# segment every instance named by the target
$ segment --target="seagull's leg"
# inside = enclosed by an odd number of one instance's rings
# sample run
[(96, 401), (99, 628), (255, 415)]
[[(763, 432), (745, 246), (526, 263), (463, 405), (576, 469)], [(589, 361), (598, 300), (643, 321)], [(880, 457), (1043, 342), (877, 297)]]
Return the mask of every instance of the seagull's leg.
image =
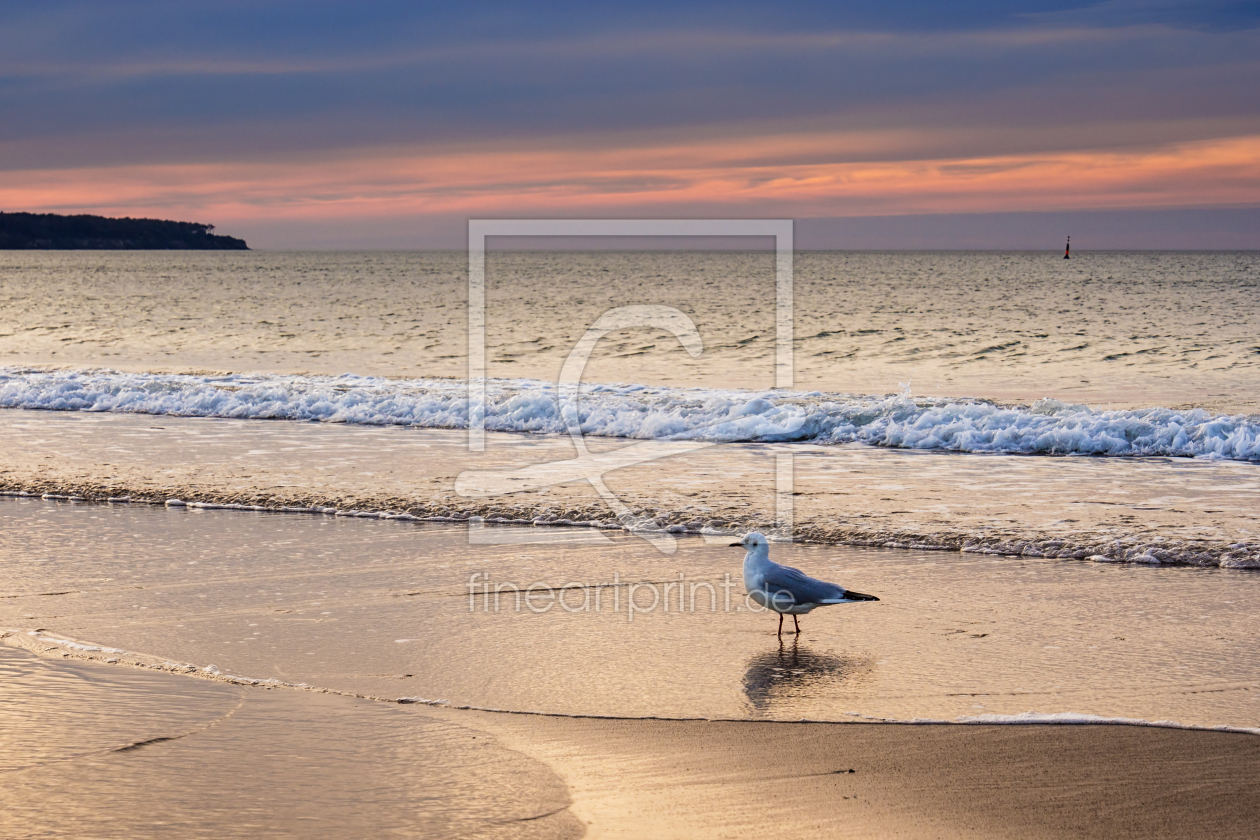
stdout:
[(782, 633), (783, 617), (783, 613), (779, 613), (779, 623), (778, 634), (780, 637)]
[(796, 634), (798, 635), (802, 632), (799, 627), (799, 622), (796, 614), (793, 614), (794, 621)]

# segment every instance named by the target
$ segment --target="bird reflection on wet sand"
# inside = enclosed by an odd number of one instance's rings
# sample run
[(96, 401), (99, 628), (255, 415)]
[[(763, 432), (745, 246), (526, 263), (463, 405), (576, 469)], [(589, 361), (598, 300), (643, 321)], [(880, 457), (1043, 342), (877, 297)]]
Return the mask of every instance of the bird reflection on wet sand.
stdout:
[(852, 657), (816, 652), (795, 638), (786, 641), (779, 638), (777, 649), (754, 655), (749, 661), (743, 679), (744, 692), (754, 713), (768, 713), (778, 704), (795, 699), (818, 696), (844, 682), (859, 678), (870, 671), (871, 663), (867, 657)]

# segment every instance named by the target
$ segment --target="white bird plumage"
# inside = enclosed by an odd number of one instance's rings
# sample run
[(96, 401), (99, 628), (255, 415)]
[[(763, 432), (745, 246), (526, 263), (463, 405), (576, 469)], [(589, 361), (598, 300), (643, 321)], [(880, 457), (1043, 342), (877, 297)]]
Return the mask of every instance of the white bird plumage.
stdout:
[(779, 613), (779, 632), (781, 636), (784, 613), (793, 615), (796, 634), (800, 633), (798, 615), (807, 613), (820, 606), (869, 601), (879, 601), (877, 597), (848, 590), (838, 585), (813, 578), (795, 568), (781, 565), (770, 560), (768, 541), (762, 533), (752, 532), (730, 547), (743, 547), (746, 551), (743, 566), (743, 575), (746, 589), (752, 600), (762, 606)]

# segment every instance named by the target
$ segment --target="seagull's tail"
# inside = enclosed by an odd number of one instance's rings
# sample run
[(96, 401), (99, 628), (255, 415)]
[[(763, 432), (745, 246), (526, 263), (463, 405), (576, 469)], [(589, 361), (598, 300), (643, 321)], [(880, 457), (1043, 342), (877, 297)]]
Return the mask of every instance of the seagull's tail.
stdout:
[(845, 590), (843, 597), (843, 601), (880, 601), (878, 597), (857, 592), (850, 590)]

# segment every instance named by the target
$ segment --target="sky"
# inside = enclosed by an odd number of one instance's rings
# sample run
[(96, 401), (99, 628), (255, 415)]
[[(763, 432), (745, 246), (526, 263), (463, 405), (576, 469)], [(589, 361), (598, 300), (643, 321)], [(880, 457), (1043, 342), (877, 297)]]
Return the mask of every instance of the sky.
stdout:
[(796, 218), (803, 247), (1060, 247), (1067, 232), (1079, 248), (1260, 248), (1260, 2), (1153, 0), (1010, 2), (685, 3), (234, 2), (6, 0), (0, 7), (0, 210), (168, 218), (205, 222), (264, 249), (461, 247), (469, 218)]

